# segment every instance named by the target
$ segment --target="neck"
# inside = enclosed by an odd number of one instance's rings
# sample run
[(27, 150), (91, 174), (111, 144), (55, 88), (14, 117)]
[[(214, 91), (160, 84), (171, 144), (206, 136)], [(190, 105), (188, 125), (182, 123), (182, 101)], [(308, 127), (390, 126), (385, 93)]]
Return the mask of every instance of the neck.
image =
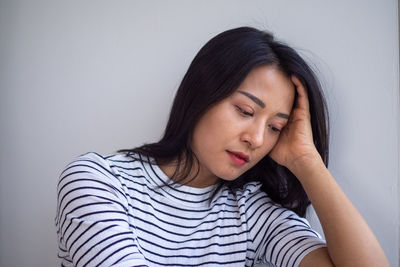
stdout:
[[(188, 175), (183, 178), (178, 174), (183, 172), (185, 160), (184, 159), (179, 163), (175, 159), (164, 165), (159, 165), (159, 168), (172, 180), (177, 183), (192, 187), (201, 188), (207, 187), (218, 183), (220, 179), (209, 171), (205, 171), (201, 164), (199, 170), (198, 167), (197, 161), (194, 161), (191, 169)], [(174, 176), (175, 173), (175, 178)]]

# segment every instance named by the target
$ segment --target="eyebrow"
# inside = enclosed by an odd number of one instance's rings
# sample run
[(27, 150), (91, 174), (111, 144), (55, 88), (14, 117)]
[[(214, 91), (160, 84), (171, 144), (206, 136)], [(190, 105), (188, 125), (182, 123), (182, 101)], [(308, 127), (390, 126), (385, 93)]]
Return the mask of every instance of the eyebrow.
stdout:
[(255, 96), (247, 92), (241, 91), (237, 91), (240, 93), (248, 97), (258, 105), (262, 108), (266, 107), (265, 106), (265, 103), (261, 100)]
[(289, 119), (289, 115), (282, 113), (277, 113), (276, 116), (279, 117), (286, 119)]
[[(248, 97), (249, 98), (262, 108), (266, 108), (264, 107), (266, 106), (264, 102), (252, 94), (249, 93), (244, 91), (237, 91), (240, 93)], [(276, 116), (285, 119), (289, 119), (289, 115), (282, 113), (277, 113)]]

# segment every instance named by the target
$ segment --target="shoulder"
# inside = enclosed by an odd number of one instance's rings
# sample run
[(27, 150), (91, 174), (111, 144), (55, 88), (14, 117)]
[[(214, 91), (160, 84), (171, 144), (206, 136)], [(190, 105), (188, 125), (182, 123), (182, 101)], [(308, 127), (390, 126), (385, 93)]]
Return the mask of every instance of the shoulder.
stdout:
[(244, 183), (243, 187), (237, 188), (235, 188), (231, 190), (232, 194), (234, 194), (238, 200), (242, 200), (246, 201), (250, 198), (254, 197), (255, 195), (262, 194), (266, 194), (262, 191), (261, 190), (261, 186), (262, 186), (261, 182), (249, 182), (245, 184)]
[(79, 167), (92, 167), (96, 169), (103, 169), (108, 168), (109, 164), (107, 158), (107, 157), (95, 152), (88, 152), (83, 154), (82, 154), (73, 158), (63, 171), (63, 173), (69, 171), (67, 170), (73, 169)]
[(280, 205), (272, 200), (265, 192), (261, 190), (261, 183), (257, 183), (254, 187), (248, 184), (243, 188), (247, 190), (245, 194), (245, 205), (247, 221), (250, 235), (257, 240), (257, 236), (263, 233), (267, 239), (272, 239), (282, 234), (285, 235), (289, 233), (296, 232), (300, 234), (300, 236), (308, 236), (320, 240), (321, 236), (315, 231), (311, 227), (307, 219), (301, 217), (294, 212)]
[(106, 155), (102, 155), (98, 153), (94, 152), (88, 152), (74, 158), (69, 164), (65, 167), (60, 176), (66, 176), (73, 172), (95, 172), (99, 174), (110, 175), (114, 176), (117, 169), (126, 168), (132, 169), (132, 167), (140, 168), (140, 156), (136, 155), (132, 155), (119, 153), (115, 153)]
[(257, 224), (261, 222), (265, 225), (280, 225), (284, 222), (289, 225), (301, 225), (308, 229), (310, 226), (308, 221), (304, 218), (299, 216), (293, 211), (288, 209), (273, 201), (268, 195), (268, 194), (261, 189), (262, 185), (260, 182), (252, 182), (245, 185), (242, 190), (242, 196), (245, 203), (247, 217), (250, 224)]
[(263, 183), (254, 181), (255, 182), (250, 182), (245, 184), (242, 188), (234, 189), (233, 193), (236, 197), (239, 203), (247, 208), (245, 213), (250, 214), (257, 210), (262, 206), (269, 206), (267, 207), (274, 206), (279, 207), (279, 205), (274, 202), (268, 197), (267, 193), (261, 190), (262, 184)]
[(281, 206), (275, 202), (270, 198), (266, 192), (262, 191), (262, 182), (249, 182), (244, 185), (240, 188), (230, 190), (231, 198), (235, 198), (242, 212), (246, 213), (247, 220), (250, 227), (254, 224), (256, 224), (261, 221), (266, 221), (266, 219), (270, 223), (284, 216), (294, 216), (293, 212)]
[(265, 262), (271, 262), (278, 266), (285, 265), (296, 266), (307, 253), (317, 248), (326, 246), (325, 242), (317, 232), (312, 229), (309, 223), (306, 219), (299, 216), (294, 212), (276, 203), (269, 198), (267, 194), (261, 190), (261, 183), (256, 187), (250, 187), (246, 196), (246, 201), (245, 205), (247, 222), (249, 237), (252, 242), (252, 250), (254, 250), (256, 261)]
[(137, 164), (135, 160), (123, 154), (118, 153), (107, 155), (102, 155), (95, 152), (89, 152), (76, 157), (64, 168), (59, 177), (57, 187), (57, 201), (59, 210), (67, 210), (76, 208), (81, 205), (86, 206), (91, 200), (93, 203), (93, 198), (99, 200), (109, 201), (125, 207), (127, 204), (127, 193), (128, 180), (120, 174), (120, 168), (132, 168), (132, 163)]
[(106, 155), (102, 155), (95, 152), (88, 152), (74, 158), (62, 171), (59, 177), (58, 184), (58, 191), (59, 195), (67, 192), (76, 191), (83, 189), (87, 190), (96, 188), (100, 191), (104, 189), (116, 192), (120, 192), (125, 182), (121, 179), (120, 170), (124, 168), (133, 169), (133, 165), (140, 165), (134, 158), (130, 157), (125, 154), (117, 153)]
[(97, 153), (93, 152), (89, 152), (78, 156), (74, 158), (70, 162), (63, 170), (60, 175), (60, 182), (65, 180), (69, 180), (77, 176), (80, 172), (81, 174), (86, 173), (96, 173), (106, 175), (110, 172), (110, 168), (108, 163), (106, 159), (101, 155)]
[(76, 157), (64, 168), (60, 175), (59, 180), (60, 183), (67, 182), (71, 180), (75, 179), (80, 176), (86, 176), (83, 174), (92, 173), (97, 175), (93, 177), (97, 177), (112, 176), (112, 174), (109, 163), (105, 157), (97, 153), (93, 152), (90, 152), (83, 154)]

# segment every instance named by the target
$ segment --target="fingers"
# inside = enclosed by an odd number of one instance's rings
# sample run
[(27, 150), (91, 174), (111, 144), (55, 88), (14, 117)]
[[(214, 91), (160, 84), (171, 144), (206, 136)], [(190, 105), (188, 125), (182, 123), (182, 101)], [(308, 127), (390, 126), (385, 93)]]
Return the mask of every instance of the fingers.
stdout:
[(294, 74), (293, 76), (292, 74), (291, 79), (295, 86), (298, 94), (297, 101), (297, 108), (304, 109), (308, 111), (309, 109), (309, 105), (308, 94), (306, 89), (302, 83), (300, 81)]

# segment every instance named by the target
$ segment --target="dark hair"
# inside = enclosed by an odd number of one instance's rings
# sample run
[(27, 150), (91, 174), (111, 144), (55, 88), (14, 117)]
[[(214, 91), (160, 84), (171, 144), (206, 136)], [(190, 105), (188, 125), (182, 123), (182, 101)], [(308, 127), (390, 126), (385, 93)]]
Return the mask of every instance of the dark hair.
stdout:
[[(328, 146), (329, 128), (326, 104), (320, 85), (314, 73), (308, 65), (295, 50), (283, 43), (275, 40), (272, 34), (249, 27), (240, 27), (223, 32), (219, 34), (204, 45), (192, 61), (179, 87), (174, 100), (167, 125), (163, 136), (159, 142), (147, 144), (131, 149), (122, 149), (117, 152), (137, 153), (155, 159), (158, 164), (163, 165), (176, 158), (178, 167), (173, 175), (172, 179), (176, 181), (183, 181), (189, 174), (197, 159), (191, 148), (191, 139), (195, 126), (204, 113), (212, 106), (230, 95), (235, 91), (251, 70), (260, 65), (272, 65), (277, 67), (284, 73), (297, 76), (307, 88), (309, 98), (312, 130), (315, 145), (325, 164), (328, 165)], [(221, 181), (233, 190), (250, 181), (259, 181), (263, 183), (262, 188), (273, 201), (295, 212), (303, 217), (310, 202), (298, 179), (285, 167), (277, 164), (267, 155), (252, 168), (233, 181)]]

